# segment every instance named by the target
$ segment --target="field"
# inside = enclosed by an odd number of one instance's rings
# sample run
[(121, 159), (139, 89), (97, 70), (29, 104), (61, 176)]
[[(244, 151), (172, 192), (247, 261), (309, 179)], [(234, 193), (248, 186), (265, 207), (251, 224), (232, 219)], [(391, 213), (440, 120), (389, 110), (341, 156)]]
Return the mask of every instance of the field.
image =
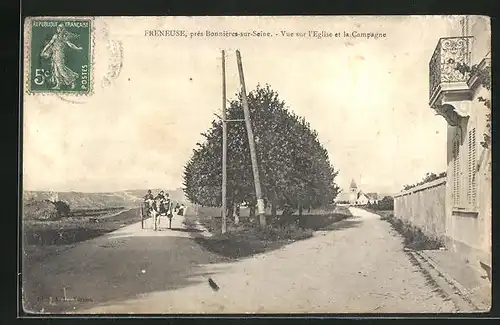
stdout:
[[(38, 201), (42, 201), (47, 199), (52, 200), (56, 199), (66, 202), (72, 210), (85, 209), (104, 209), (114, 207), (122, 207), (133, 208), (138, 207), (147, 191), (148, 190), (127, 190), (123, 191), (104, 193), (70, 192), (29, 191), (25, 191), (23, 195), (23, 200), (32, 199)], [(166, 190), (166, 191), (174, 202), (185, 202), (183, 190), (181, 189), (175, 189), (173, 190)], [(159, 189), (152, 189), (153, 194), (156, 195), (159, 191)]]
[(188, 227), (193, 225), (197, 221), (207, 228), (214, 235), (209, 238), (195, 238), (198, 243), (211, 251), (224, 256), (237, 259), (264, 252), (278, 248), (295, 241), (311, 238), (316, 230), (327, 230), (339, 222), (352, 216), (347, 207), (336, 206), (323, 209), (316, 209), (302, 216), (295, 215), (285, 218), (277, 218), (273, 220), (271, 216), (267, 215), (267, 225), (263, 230), (256, 219), (248, 217), (248, 211), (241, 211), (240, 223), (236, 225), (233, 218), (227, 218), (227, 233), (221, 234), (222, 219), (219, 215), (220, 209), (200, 207), (193, 209), (195, 213), (188, 213), (185, 218), (185, 222)]
[(71, 214), (72, 217), (97, 217), (105, 215), (110, 213), (114, 213), (122, 211), (126, 208), (124, 207), (112, 207), (114, 208), (110, 208), (88, 209), (76, 209), (72, 210), (70, 214)]
[[(42, 202), (46, 200), (59, 200), (67, 203), (70, 207), (69, 217), (63, 217), (57, 220), (37, 220), (30, 214), (34, 211), (23, 213), (22, 220), (22, 235), (23, 250), (28, 262), (42, 259), (51, 254), (71, 247), (76, 243), (102, 235), (129, 224), (140, 221), (139, 207), (147, 190), (128, 190), (123, 191), (104, 193), (69, 192), (32, 191), (25, 191), (23, 195), (24, 202)], [(167, 190), (174, 202), (183, 202), (183, 193), (181, 189)], [(158, 193), (159, 189), (152, 189), (153, 194)]]
[(92, 217), (84, 216), (63, 218), (59, 220), (53, 221), (24, 220), (22, 225), (23, 235), (23, 251), (28, 262), (37, 261), (51, 254), (71, 247), (76, 243), (93, 238), (118, 229), (132, 223), (139, 222), (140, 218), (138, 209), (133, 209), (121, 210), (120, 212), (111, 211), (109, 209), (98, 214), (94, 211)]

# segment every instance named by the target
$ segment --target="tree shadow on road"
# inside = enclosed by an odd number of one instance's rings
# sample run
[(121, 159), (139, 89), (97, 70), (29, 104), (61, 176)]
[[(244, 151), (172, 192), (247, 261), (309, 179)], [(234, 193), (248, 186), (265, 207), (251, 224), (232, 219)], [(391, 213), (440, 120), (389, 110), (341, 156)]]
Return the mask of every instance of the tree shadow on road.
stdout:
[[(104, 241), (98, 246), (93, 243), (83, 243), (69, 250), (48, 258), (41, 263), (23, 263), (23, 275), (24, 307), (26, 312), (39, 312), (42, 308), (47, 312), (55, 313), (80, 310), (104, 303), (122, 301), (135, 298), (139, 295), (159, 291), (173, 290), (207, 281), (207, 277), (224, 270), (224, 263), (231, 261), (220, 255), (209, 252), (198, 245), (191, 238), (170, 236), (116, 236)], [(64, 301), (64, 294), (75, 301)]]
[(201, 237), (194, 238), (196, 242), (211, 252), (231, 259), (236, 260), (267, 252), (272, 251), (301, 240), (306, 240), (312, 237), (314, 231), (320, 230), (327, 231), (334, 231), (346, 229), (359, 226), (362, 222), (345, 215), (334, 215), (332, 216), (304, 216), (298, 223), (301, 225), (297, 227), (292, 227), (292, 234), (283, 238), (282, 233), (288, 230), (285, 228), (274, 230), (279, 234), (270, 240), (266, 240), (266, 233), (273, 232), (273, 228), (269, 227), (263, 230), (264, 236), (259, 233), (259, 230), (249, 231), (245, 229), (233, 232), (229, 232), (223, 235), (217, 234), (209, 238)]
[(193, 233), (200, 233), (204, 231), (199, 229), (193, 228), (179, 228), (173, 227), (170, 229), (169, 230), (182, 232)]
[(339, 214), (335, 214), (327, 215), (305, 215), (299, 218), (299, 224), (305, 228), (315, 230), (333, 230), (342, 229), (338, 227), (350, 225), (354, 225), (358, 224), (358, 220), (352, 218), (352, 215), (343, 214)]
[(288, 242), (283, 240), (279, 241), (267, 241), (243, 239), (231, 238), (200, 238), (195, 238), (196, 243), (197, 243), (211, 252), (225, 257), (230, 258), (234, 261), (243, 258), (266, 252), (274, 250), (284, 246)]
[(342, 230), (362, 226), (360, 225), (364, 222), (363, 221), (358, 219), (349, 218), (331, 224), (325, 227), (321, 228), (321, 230), (334, 231), (338, 230)]

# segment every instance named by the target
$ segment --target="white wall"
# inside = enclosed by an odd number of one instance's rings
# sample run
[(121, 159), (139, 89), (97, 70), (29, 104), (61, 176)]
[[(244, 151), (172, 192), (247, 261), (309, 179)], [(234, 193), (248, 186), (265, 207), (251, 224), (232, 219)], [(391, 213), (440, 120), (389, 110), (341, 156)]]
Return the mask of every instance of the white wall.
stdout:
[(422, 230), (428, 237), (440, 240), (444, 243), (446, 238), (446, 211), (445, 207), (446, 203), (445, 197), (446, 191), (446, 178), (442, 178), (423, 184), (402, 192), (394, 196), (394, 216), (399, 219), (408, 222)]
[[(474, 91), (472, 101), (468, 103), (469, 107), (469, 118), (461, 122), (465, 137), (472, 128), (476, 128), (476, 160), (479, 167), (476, 177), (477, 192), (476, 196), (477, 200), (475, 207), (470, 208), (468, 212), (460, 211), (453, 206), (453, 174), (452, 141), (455, 134), (459, 132), (459, 128), (448, 126), (447, 145), (447, 159), (448, 165), (447, 169), (446, 210), (446, 230), (447, 246), (451, 249), (460, 253), (476, 267), (479, 260), (487, 263), (491, 261), (491, 151), (482, 147), (480, 143), (483, 139), (483, 134), (486, 130), (486, 115), (488, 111), (484, 104), (478, 101), (479, 97), (490, 97), (490, 92), (481, 87)], [(469, 16), (469, 34), (474, 37), (473, 45), (471, 51), (472, 65), (477, 64), (488, 54), (491, 40), (489, 22), (489, 18), (478, 16)], [(468, 153), (467, 140), (462, 142), (460, 149), (462, 161), (462, 175), (461, 180), (464, 186), (467, 182), (467, 174), (466, 165)], [(461, 191), (461, 195), (467, 195), (465, 186)]]

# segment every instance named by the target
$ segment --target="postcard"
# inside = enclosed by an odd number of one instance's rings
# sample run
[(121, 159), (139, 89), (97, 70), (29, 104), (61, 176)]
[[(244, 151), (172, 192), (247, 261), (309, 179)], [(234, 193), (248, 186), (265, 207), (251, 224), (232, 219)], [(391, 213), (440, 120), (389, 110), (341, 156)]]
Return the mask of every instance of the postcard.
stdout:
[(306, 314), (453, 313), (488, 311), (491, 306), (491, 33), (489, 16), (300, 16), (28, 17), (24, 22), (23, 46), (22, 171), (21, 251), (22, 311), (28, 314)]

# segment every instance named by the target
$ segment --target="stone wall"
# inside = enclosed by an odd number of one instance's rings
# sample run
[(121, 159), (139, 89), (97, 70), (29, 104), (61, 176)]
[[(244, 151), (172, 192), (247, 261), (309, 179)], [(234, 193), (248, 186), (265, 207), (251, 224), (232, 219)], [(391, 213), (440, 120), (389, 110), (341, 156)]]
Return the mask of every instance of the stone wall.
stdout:
[(410, 223), (419, 228), (428, 236), (432, 238), (438, 239), (444, 242), (446, 235), (446, 207), (445, 203), (446, 197), (446, 177), (444, 177), (433, 181), (410, 189), (402, 192), (394, 196), (394, 216), (399, 219)]

